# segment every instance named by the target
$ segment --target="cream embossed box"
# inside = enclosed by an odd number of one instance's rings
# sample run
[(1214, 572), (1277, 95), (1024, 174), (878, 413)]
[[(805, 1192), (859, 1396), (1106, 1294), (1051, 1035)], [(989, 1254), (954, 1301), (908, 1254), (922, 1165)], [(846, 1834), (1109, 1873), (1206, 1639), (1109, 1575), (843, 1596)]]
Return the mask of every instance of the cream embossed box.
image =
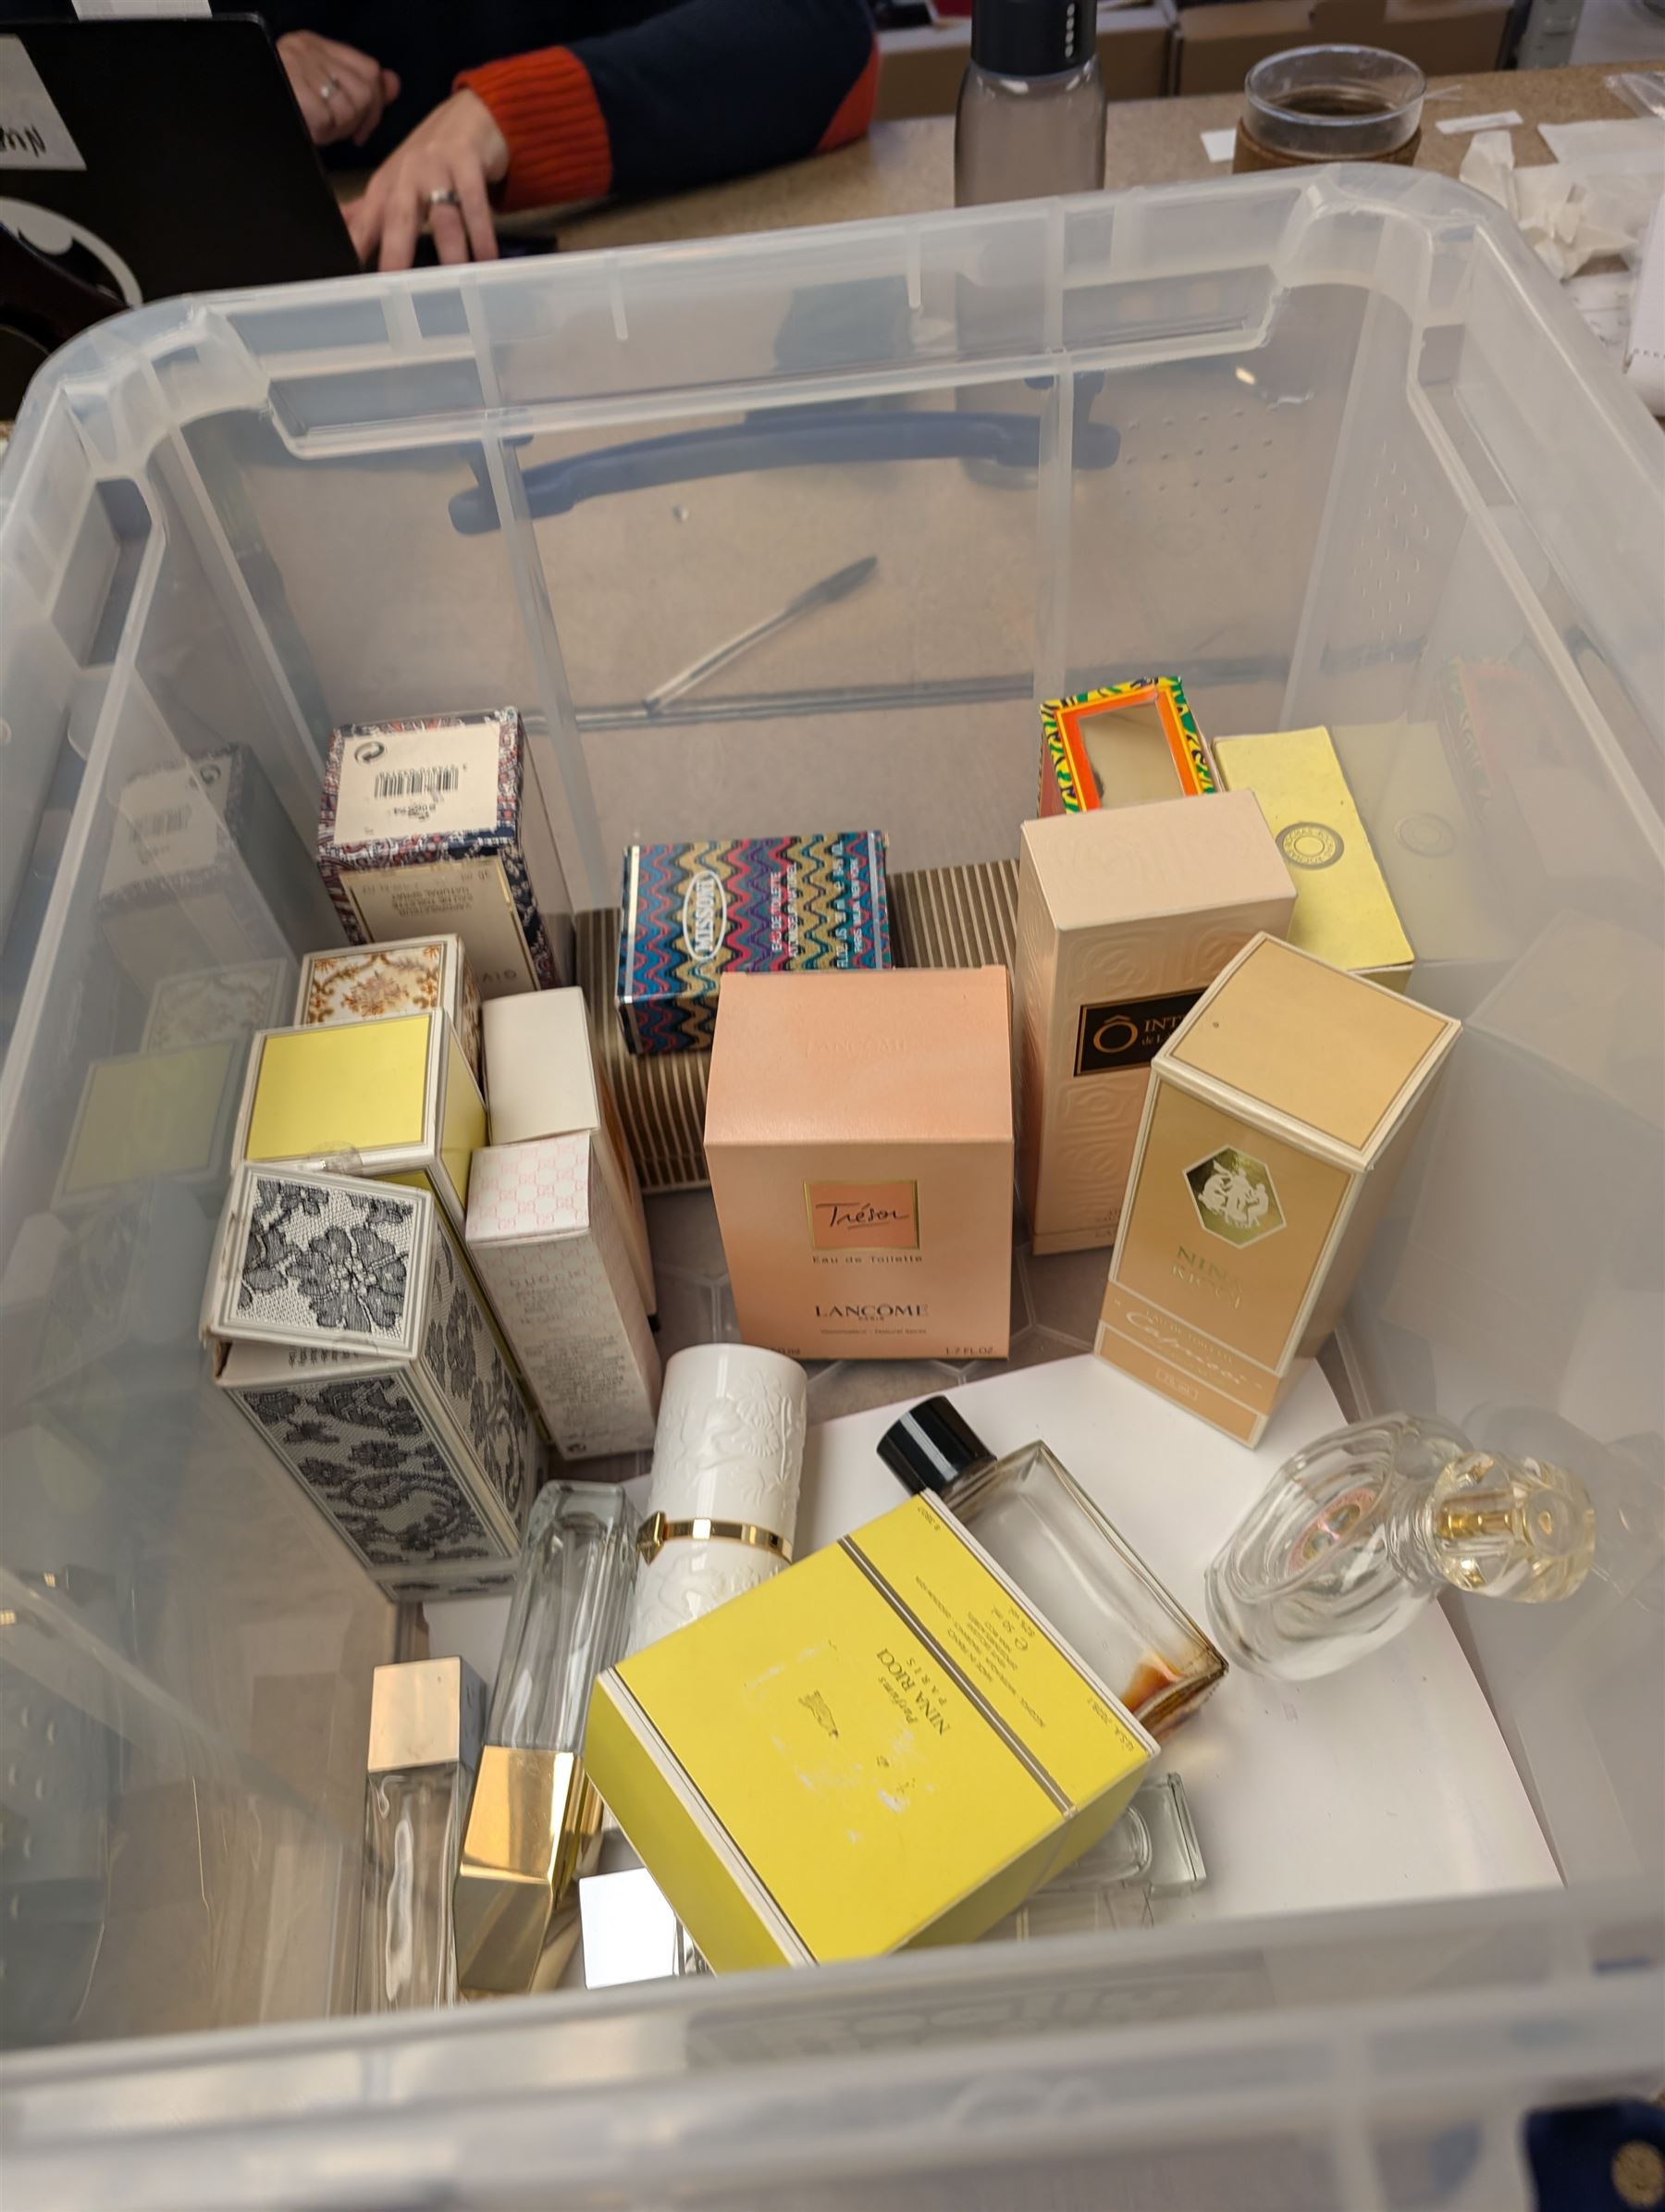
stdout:
[(326, 1024), (441, 1009), (450, 1019), (476, 1082), (483, 1082), (480, 993), (460, 935), (441, 933), (426, 937), (313, 953), (303, 960), (292, 1019), (295, 1026)]

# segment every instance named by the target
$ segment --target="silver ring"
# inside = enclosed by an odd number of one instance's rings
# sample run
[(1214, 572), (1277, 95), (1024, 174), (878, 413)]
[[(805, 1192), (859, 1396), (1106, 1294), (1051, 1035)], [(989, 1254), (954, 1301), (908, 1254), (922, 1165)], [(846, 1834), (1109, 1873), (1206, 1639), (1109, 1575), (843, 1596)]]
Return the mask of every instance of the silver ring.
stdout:
[(447, 206), (461, 208), (460, 193), (454, 189), (450, 187), (432, 190), (426, 194), (426, 203), (429, 208)]
[(326, 80), (318, 88), (319, 96), (327, 105), (332, 101), (339, 88), (339, 80), (332, 77)]

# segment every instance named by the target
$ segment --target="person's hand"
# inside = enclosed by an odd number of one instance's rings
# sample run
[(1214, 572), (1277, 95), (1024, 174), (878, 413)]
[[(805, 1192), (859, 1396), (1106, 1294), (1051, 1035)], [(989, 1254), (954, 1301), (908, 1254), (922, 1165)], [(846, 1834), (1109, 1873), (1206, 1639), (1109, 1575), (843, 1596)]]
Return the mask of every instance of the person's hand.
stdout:
[(399, 95), (400, 80), (360, 51), (304, 30), (279, 36), (277, 46), (314, 142), (321, 146), (349, 138), (362, 146), (379, 123), (385, 107)]
[(488, 108), (473, 92), (458, 92), (430, 113), (373, 176), (363, 196), (344, 211), (360, 260), (367, 265), (379, 245), (379, 267), (384, 271), (409, 268), (423, 228), (431, 229), (439, 260), (447, 264), (497, 258), (498, 249), (487, 188), (507, 175), (510, 150)]

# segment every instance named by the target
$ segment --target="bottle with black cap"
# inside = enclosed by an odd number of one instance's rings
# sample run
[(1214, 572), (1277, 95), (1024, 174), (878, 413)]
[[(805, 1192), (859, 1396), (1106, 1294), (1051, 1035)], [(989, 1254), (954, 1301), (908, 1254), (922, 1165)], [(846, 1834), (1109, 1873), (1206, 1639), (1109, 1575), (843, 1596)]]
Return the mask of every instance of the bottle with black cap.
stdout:
[(1096, 55), (1096, 0), (974, 0), (970, 60), (959, 96), (956, 128), (956, 205), (964, 206), (1103, 189), (1104, 176), (1105, 93)]
[(1124, 1706), (1157, 1736), (1165, 1736), (1193, 1712), (1227, 1671), (1223, 1655), (1146, 1567), (1045, 1443), (1036, 1440), (997, 1458), (947, 1398), (937, 1396), (916, 1404), (883, 1434), (877, 1448), (887, 1467), (913, 1492), (930, 1490), (962, 1523), (1050, 1628), (1113, 1689)]

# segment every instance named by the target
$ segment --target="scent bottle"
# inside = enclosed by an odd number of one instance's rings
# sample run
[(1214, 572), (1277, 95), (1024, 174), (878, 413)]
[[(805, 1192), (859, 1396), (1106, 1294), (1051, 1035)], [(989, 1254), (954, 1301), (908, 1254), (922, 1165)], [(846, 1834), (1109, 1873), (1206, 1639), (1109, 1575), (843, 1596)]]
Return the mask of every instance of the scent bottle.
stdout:
[(997, 1459), (947, 1399), (936, 1396), (913, 1407), (887, 1430), (878, 1444), (881, 1458), (909, 1489), (934, 1491), (1054, 1630), (1153, 1734), (1162, 1737), (1191, 1714), (1227, 1671), (1220, 1652), (1140, 1560), (1043, 1441), (1034, 1441)]
[(1053, 1935), (1094, 1934), (1107, 1929), (1153, 1924), (1154, 1900), (1190, 1893), (1206, 1882), (1206, 1871), (1181, 1776), (1166, 1772), (1141, 1785), (1128, 1809), (1103, 1837), (987, 1934), (983, 1940), (1032, 1940)]
[(1578, 1589), (1592, 1562), (1597, 1526), (1589, 1498), (1578, 1479), (1548, 1463), (1478, 1451), (1453, 1427), (1435, 1420), (1393, 1415), (1332, 1432), (1287, 1461), (1209, 1568), (1206, 1600), (1215, 1634), (1234, 1662), (1264, 1674), (1300, 1680), (1341, 1669), (1391, 1640), (1442, 1589), (1535, 1603), (1560, 1599)]
[(600, 1833), (602, 1809), (581, 1759), (590, 1692), (597, 1674), (623, 1654), (635, 1564), (634, 1513), (617, 1486), (555, 1483), (547, 1484), (534, 1505), (519, 1565), (453, 1891), (458, 1974), (462, 1990), (476, 1995), (521, 1993), (554, 1979), (578, 1934), (574, 1887)]
[(1096, 52), (1097, 9), (1093, 0), (974, 0), (970, 59), (957, 103), (955, 142), (956, 205), (964, 206), (1102, 189), (1104, 179), (1106, 96)]
[(377, 1666), (373, 1680), (355, 2010), (364, 2014), (442, 2006), (455, 2001), (457, 1988), (451, 1915), (452, 1886), (465, 1812), (481, 1742), (486, 1699), (484, 1683), (457, 1657)]

